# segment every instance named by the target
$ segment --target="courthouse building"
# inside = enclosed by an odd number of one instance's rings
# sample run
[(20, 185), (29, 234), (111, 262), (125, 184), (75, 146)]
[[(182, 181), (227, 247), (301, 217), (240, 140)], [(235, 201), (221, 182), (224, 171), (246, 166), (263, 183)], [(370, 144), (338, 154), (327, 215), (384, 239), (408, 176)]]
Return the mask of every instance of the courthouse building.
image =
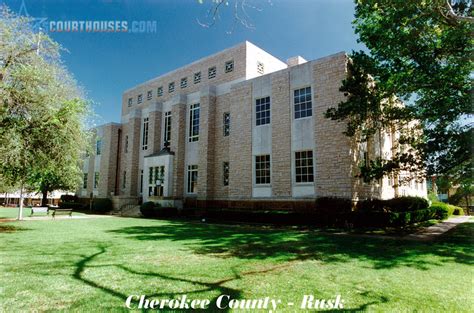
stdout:
[(111, 197), (115, 206), (142, 201), (154, 201), (173, 206), (287, 208), (314, 205), (314, 198), (329, 196), (356, 199), (372, 197), (389, 198), (399, 195), (415, 195), (426, 196), (426, 185), (414, 180), (403, 186), (398, 184), (399, 178), (388, 177), (366, 185), (356, 177), (360, 163), (379, 156), (389, 157), (397, 145), (397, 134), (379, 133), (370, 144), (363, 145), (343, 134), (345, 123), (324, 118), (324, 112), (345, 99), (339, 89), (342, 81), (347, 75), (348, 58), (344, 52), (311, 61), (298, 56), (282, 61), (249, 42), (244, 42), (131, 88), (123, 93), (121, 122), (107, 124), (96, 128), (95, 152), (84, 159), (84, 183), (78, 191), (80, 197)]

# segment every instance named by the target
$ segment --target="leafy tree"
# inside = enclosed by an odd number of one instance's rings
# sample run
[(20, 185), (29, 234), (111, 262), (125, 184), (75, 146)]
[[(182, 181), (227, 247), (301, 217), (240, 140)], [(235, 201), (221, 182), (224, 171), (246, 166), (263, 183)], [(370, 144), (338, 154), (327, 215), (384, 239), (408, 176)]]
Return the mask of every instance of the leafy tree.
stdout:
[(21, 219), (23, 206), (23, 192), (26, 186), (37, 186), (47, 182), (47, 189), (58, 186), (58, 179), (62, 186), (71, 186), (71, 181), (81, 179), (75, 176), (79, 173), (80, 155), (85, 149), (88, 135), (84, 128), (84, 120), (88, 111), (88, 105), (82, 98), (77, 85), (60, 61), (60, 46), (45, 34), (33, 32), (27, 18), (19, 17), (11, 13), (6, 7), (2, 7), (0, 13), (0, 176), (10, 185), (18, 185), (20, 189), (20, 206), (18, 219)]
[(442, 0), (420, 1), (388, 0), (357, 0), (354, 25), (360, 41), (366, 45), (371, 54), (361, 51), (351, 53), (350, 76), (343, 82), (341, 90), (348, 97), (336, 107), (326, 111), (326, 118), (347, 121), (346, 134), (368, 142), (379, 130), (400, 133), (400, 146), (390, 158), (384, 159), (380, 157), (361, 166), (361, 176), (367, 181), (403, 170), (414, 171), (424, 175), (425, 168), (430, 175), (448, 175), (453, 178), (472, 177), (472, 140), (473, 136), (471, 95), (472, 89), (470, 75), (473, 71), (472, 55), (473, 49), (472, 28), (472, 10), (470, 1), (448, 1)]

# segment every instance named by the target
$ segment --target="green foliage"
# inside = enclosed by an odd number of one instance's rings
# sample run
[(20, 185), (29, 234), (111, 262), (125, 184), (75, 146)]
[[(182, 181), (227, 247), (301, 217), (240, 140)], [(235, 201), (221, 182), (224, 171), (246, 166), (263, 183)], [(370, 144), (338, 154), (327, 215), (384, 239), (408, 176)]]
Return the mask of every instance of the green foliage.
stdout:
[(64, 201), (66, 202), (61, 202), (59, 203), (59, 207), (62, 209), (66, 209), (81, 210), (85, 208), (85, 205), (81, 203), (75, 202), (68, 202)]
[(107, 198), (94, 198), (92, 208), (94, 212), (101, 213), (106, 213), (110, 212), (113, 208), (111, 199)]
[(419, 197), (404, 196), (385, 200), (376, 199), (372, 199), (361, 201), (357, 204), (357, 210), (368, 212), (402, 212), (424, 210), (429, 207), (429, 203), (425, 198)]
[(428, 195), (428, 200), (432, 202), (432, 203), (435, 202), (439, 202), (439, 200), (437, 194), (436, 194), (433, 192), (429, 192)]
[(85, 119), (88, 113), (88, 104), (84, 101), (75, 81), (60, 61), (60, 46), (46, 35), (41, 33), (34, 33), (31, 28), (28, 19), (16, 16), (3, 6), (0, 10), (0, 157), (0, 173), (3, 181), (9, 184), (27, 185), (37, 190), (48, 191), (60, 188), (65, 189), (74, 189), (80, 180), (80, 165), (81, 155), (86, 148), (89, 133), (85, 129)]
[(441, 202), (435, 202), (429, 207), (435, 210), (437, 210), (439, 219), (445, 219), (452, 215), (464, 215), (464, 210), (460, 207), (459, 207)]
[[(464, 1), (457, 1), (452, 9), (446, 0), (421, 1), (357, 0), (354, 25), (360, 41), (366, 45), (371, 54), (361, 51), (352, 53), (349, 68), (350, 76), (344, 81), (340, 90), (347, 96), (346, 100), (326, 112), (326, 117), (347, 122), (346, 135), (353, 136), (362, 141), (367, 141), (379, 131), (394, 131), (400, 134), (400, 142), (405, 148), (398, 150), (389, 160), (376, 159), (361, 168), (361, 176), (366, 182), (402, 170), (422, 173), (426, 167), (429, 173), (447, 173), (459, 177), (472, 177), (472, 158), (471, 147), (473, 135), (472, 123), (466, 123), (466, 117), (472, 116), (470, 75), (473, 71), (472, 54), (473, 50), (472, 27), (472, 18), (467, 17), (469, 10)], [(406, 101), (408, 105), (402, 105), (400, 101)]]
[(150, 218), (155, 216), (155, 208), (156, 204), (153, 202), (149, 201), (144, 203), (140, 206), (140, 210), (141, 214), (145, 217)]

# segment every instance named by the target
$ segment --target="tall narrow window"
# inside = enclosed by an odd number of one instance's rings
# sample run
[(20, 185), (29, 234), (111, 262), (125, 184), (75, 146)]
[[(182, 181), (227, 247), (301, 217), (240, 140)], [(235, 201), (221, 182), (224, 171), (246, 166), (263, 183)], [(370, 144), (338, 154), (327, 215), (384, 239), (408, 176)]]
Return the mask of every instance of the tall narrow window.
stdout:
[(128, 107), (131, 107), (133, 103), (133, 99), (131, 98), (129, 98), (128, 101)]
[(142, 169), (140, 172), (140, 194), (144, 193), (143, 192), (143, 184), (144, 172)]
[(307, 151), (303, 151), (295, 152), (295, 161), (296, 183), (301, 183), (314, 182), (313, 163), (313, 153), (312, 149)]
[(101, 149), (102, 141), (103, 140), (99, 139), (97, 140), (96, 141), (96, 155), (101, 155)]
[(157, 96), (159, 97), (163, 96), (163, 86), (161, 86), (157, 88)]
[(223, 184), (224, 186), (228, 186), (229, 184), (229, 162), (224, 162), (223, 165)]
[(194, 73), (194, 84), (197, 84), (201, 82), (201, 72), (196, 72), (198, 73)]
[(167, 111), (169, 112), (165, 112), (164, 129), (164, 139), (163, 141), (165, 146), (169, 146), (170, 145), (171, 137), (171, 111)]
[(99, 184), (100, 174), (99, 172), (95, 172), (94, 175), (94, 189), (97, 189)]
[(142, 93), (141, 95), (140, 93), (137, 98), (137, 102), (138, 104), (142, 103), (143, 97)]
[(256, 126), (268, 124), (270, 123), (270, 97), (263, 97), (265, 98), (256, 99)]
[(189, 142), (194, 142), (199, 140), (199, 133), (200, 113), (200, 105), (201, 104), (197, 103), (190, 106), (190, 113), (189, 134)]
[(258, 73), (263, 75), (265, 71), (264, 67), (264, 63), (263, 63), (259, 61), (257, 61), (257, 71)]
[(215, 67), (210, 67), (208, 70), (208, 79), (212, 79), (216, 77), (216, 67), (214, 66)]
[(150, 167), (149, 170), (149, 188), (148, 192), (149, 196), (163, 196), (164, 188), (163, 186), (165, 173), (165, 167), (163, 166), (159, 166), (155, 167)]
[(83, 173), (83, 189), (87, 189), (88, 177), (88, 173)]
[(123, 176), (122, 185), (122, 189), (125, 189), (126, 187), (126, 181), (127, 175), (126, 177), (127, 172), (125, 171), (123, 171)]
[(147, 100), (151, 100), (152, 98), (152, 92), (150, 89), (147, 93)]
[(311, 87), (305, 87), (307, 88), (297, 89), (299, 90), (294, 90), (294, 111), (295, 119), (303, 118), (312, 116), (312, 108), (311, 91)]
[(148, 140), (148, 136), (149, 118), (147, 117), (145, 118), (144, 119), (143, 126), (142, 143), (142, 150), (147, 150)]
[(192, 194), (197, 193), (198, 170), (198, 165), (189, 165), (188, 168), (187, 187), (187, 192)]
[(182, 78), (180, 82), (180, 86), (182, 89), (187, 87), (187, 77), (183, 78)]
[(170, 93), (174, 92), (175, 88), (175, 84), (176, 83), (172, 82), (168, 84), (168, 92)]
[(230, 134), (230, 114), (229, 112), (225, 112), (223, 116), (223, 135), (225, 136), (229, 136)]
[(125, 138), (125, 153), (128, 153), (129, 139), (128, 135), (126, 135)]
[(231, 61), (227, 61), (225, 64), (225, 73), (228, 73), (233, 71), (234, 67), (234, 62), (232, 59)]
[(270, 184), (271, 180), (270, 159), (270, 155), (261, 155), (255, 157), (255, 175), (256, 181), (255, 179), (256, 184)]

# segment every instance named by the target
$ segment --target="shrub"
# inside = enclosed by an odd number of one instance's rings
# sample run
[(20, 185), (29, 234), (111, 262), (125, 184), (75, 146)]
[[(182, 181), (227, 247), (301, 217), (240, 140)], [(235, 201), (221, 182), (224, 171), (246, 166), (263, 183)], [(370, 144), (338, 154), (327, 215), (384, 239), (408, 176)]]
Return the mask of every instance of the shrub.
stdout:
[(174, 207), (162, 207), (158, 204), (156, 204), (154, 208), (154, 215), (157, 217), (168, 217), (177, 216), (178, 214), (178, 209)]
[(456, 209), (455, 207), (453, 214), (456, 215), (465, 215), (464, 212), (463, 208), (459, 207), (457, 207)]
[(425, 198), (404, 196), (405, 197), (399, 197), (386, 200), (375, 199), (371, 199), (360, 201), (357, 205), (357, 210), (367, 212), (403, 212), (421, 210), (427, 209), (429, 206), (429, 202)]
[(156, 216), (155, 215), (155, 203), (150, 201), (143, 203), (140, 207), (140, 211), (143, 216), (148, 218)]
[(60, 202), (64, 202), (69, 203), (75, 202), (75, 203), (79, 202), (79, 200), (78, 196), (74, 195), (71, 195), (65, 194), (60, 196)]
[[(430, 207), (435, 213), (435, 218), (443, 220), (443, 219), (447, 219), (450, 215), (450, 210), (447, 204), (440, 202), (435, 202), (437, 203), (433, 203)], [(451, 215), (453, 213), (454, 209), (451, 211)]]
[(112, 203), (111, 199), (107, 198), (94, 198), (92, 207), (93, 211), (100, 213), (106, 213), (111, 211), (113, 207), (112, 208)]
[(80, 210), (84, 208), (84, 206), (82, 203), (72, 202), (65, 202), (61, 201), (59, 204), (59, 208), (63, 209), (67, 209)]
[(351, 211), (352, 203), (351, 199), (334, 197), (321, 197), (316, 199), (316, 204), (315, 202), (316, 209), (326, 212), (327, 211), (334, 213), (349, 212)]

